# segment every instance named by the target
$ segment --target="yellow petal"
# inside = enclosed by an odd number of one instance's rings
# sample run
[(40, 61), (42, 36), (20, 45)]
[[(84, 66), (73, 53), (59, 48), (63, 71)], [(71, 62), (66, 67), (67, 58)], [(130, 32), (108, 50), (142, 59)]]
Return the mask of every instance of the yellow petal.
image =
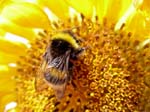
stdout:
[(150, 12), (150, 1), (148, 0), (143, 0), (143, 4), (141, 6), (142, 11), (143, 10), (148, 10), (146, 11)]
[(116, 23), (118, 20), (125, 12), (129, 7), (132, 2), (132, 0), (114, 0), (116, 1), (113, 0), (109, 0), (107, 7), (107, 11), (105, 16), (109, 22), (110, 20), (112, 25), (112, 23)]
[(115, 29), (116, 30), (120, 29), (123, 24), (128, 24), (137, 12), (139, 7), (141, 6), (142, 2), (142, 0), (133, 0), (131, 4), (130, 2), (130, 5), (123, 15), (121, 17), (116, 24)]
[(0, 29), (0, 36), (4, 36), (6, 33), (7, 32), (2, 29)]
[(28, 28), (19, 26), (4, 18), (0, 16), (0, 28), (8, 32), (10, 32), (20, 36), (25, 37), (29, 40), (34, 40), (37, 36), (35, 32), (32, 28)]
[(60, 19), (65, 20), (69, 18), (69, 7), (66, 3), (65, 1), (61, 0), (38, 0), (40, 5), (41, 4), (42, 4), (50, 9), (54, 14), (60, 18)]
[(16, 93), (15, 89), (16, 87), (16, 83), (14, 79), (13, 80), (13, 76), (16, 74), (16, 70), (13, 68), (9, 67), (5, 65), (0, 65), (0, 86), (1, 84), (0, 89), (0, 105), (1, 103), (0, 107), (0, 111), (2, 112), (2, 110), (4, 110), (5, 105), (10, 102), (15, 101), (16, 101)]
[(37, 3), (37, 0), (11, 0), (9, 1), (16, 2), (28, 2), (33, 3)]
[(119, 18), (123, 16), (132, 3), (132, 0), (121, 0), (121, 5), (120, 3), (121, 7), (119, 10)]
[(0, 64), (9, 64), (14, 63), (19, 60), (19, 56), (14, 54), (10, 55), (12, 54), (1, 52), (0, 50)]
[(100, 22), (102, 23), (103, 20), (105, 15), (106, 15), (107, 7), (109, 0), (95, 0), (93, 1), (96, 8), (96, 13)]
[(14, 77), (15, 76), (17, 75), (17, 72), (15, 67), (11, 67), (7, 65), (0, 65), (0, 85), (4, 85), (5, 86), (0, 86), (0, 91), (14, 91), (16, 83)]
[(125, 29), (129, 31), (133, 33), (131, 34), (135, 36), (132, 37), (136, 37), (135, 38), (140, 40), (142, 41), (148, 38), (150, 38), (150, 32), (149, 34), (150, 30), (150, 15), (145, 13), (146, 12), (138, 11), (131, 20), (132, 21), (128, 22), (126, 26), (128, 27)]
[[(0, 79), (1, 81), (0, 82), (1, 85), (4, 84), (3, 82), (7, 82), (6, 84), (10, 85), (10, 83), (13, 83), (13, 86), (15, 84), (15, 80), (13, 79), (13, 76), (17, 75), (16, 67), (12, 67), (7, 65), (2, 65), (2, 64), (0, 64)], [(4, 88), (5, 89), (4, 87), (0, 87), (0, 90), (2, 90), (1, 88)], [(11, 90), (11, 88), (8, 89)], [(11, 81), (9, 82), (9, 81)], [(6, 88), (7, 89), (7, 88)]]
[(102, 23), (104, 18), (107, 18), (108, 22), (112, 23), (116, 23), (121, 16), (122, 18), (122, 14), (123, 16), (124, 14), (129, 7), (132, 2), (132, 0), (114, 0), (116, 1), (112, 0), (95, 0), (94, 3), (96, 7), (96, 12), (100, 22)]
[[(14, 54), (15, 55), (16, 53), (17, 56), (25, 54), (25, 50), (27, 49), (27, 45), (26, 47), (25, 43), (21, 43), (20, 41), (22, 40), (17, 40), (22, 38), (17, 37), (19, 38), (15, 38), (15, 35), (14, 37), (9, 34), (10, 35), (6, 35), (5, 37), (1, 37), (0, 35), (0, 51), (8, 54)], [(24, 39), (23, 41), (25, 41)]]
[(94, 9), (93, 8), (94, 4), (93, 4), (92, 0), (65, 0), (68, 4), (70, 6), (77, 10), (77, 11), (81, 13), (85, 16), (90, 18), (91, 16), (92, 18), (93, 14)]
[[(2, 86), (0, 87), (0, 91), (8, 91), (9, 90), (9, 91), (14, 91), (15, 88), (15, 82), (11, 81), (10, 79), (6, 79), (6, 80), (5, 79), (4, 80), (1, 80), (1, 82), (0, 83), (1, 85), (5, 85), (5, 86)], [(6, 74), (1, 74), (5, 76)], [(13, 75), (10, 72), (9, 74)], [(5, 78), (9, 78), (9, 77), (5, 77)], [(10, 87), (12, 87), (10, 88)], [(9, 89), (10, 89), (10, 90)]]
[(5, 106), (10, 103), (16, 101), (17, 97), (15, 96), (17, 96), (15, 92), (13, 92), (3, 93), (3, 91), (0, 91), (2, 93), (5, 95), (0, 95), (0, 105), (1, 103), (0, 108), (0, 112), (5, 112), (4, 109), (5, 111)]
[(148, 0), (143, 0), (143, 2), (140, 8), (140, 10), (144, 12), (148, 15), (150, 16), (150, 1)]
[(38, 28), (48, 29), (50, 26), (50, 22), (47, 16), (38, 6), (31, 3), (24, 2), (16, 3), (12, 3), (14, 2), (10, 3), (3, 8), (1, 12), (1, 16), (2, 16), (12, 21), (18, 25), (20, 25), (25, 27)]

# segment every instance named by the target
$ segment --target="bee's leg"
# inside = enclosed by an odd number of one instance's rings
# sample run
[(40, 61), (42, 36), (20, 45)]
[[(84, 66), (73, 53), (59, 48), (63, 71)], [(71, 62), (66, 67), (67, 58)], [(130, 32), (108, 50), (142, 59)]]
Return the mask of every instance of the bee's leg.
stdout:
[(82, 53), (85, 49), (86, 48), (81, 48), (77, 50), (71, 54), (71, 59), (75, 60), (79, 57), (77, 56)]
[(73, 74), (73, 64), (70, 60), (69, 62), (69, 66), (68, 70), (69, 72), (68, 76), (68, 80), (69, 82), (72, 78)]
[(39, 74), (36, 74), (34, 82), (35, 91), (39, 92), (47, 88), (47, 85), (43, 79), (45, 78), (43, 77), (42, 73), (37, 73)]
[(71, 82), (71, 84), (75, 90), (77, 89), (77, 85), (75, 83), (73, 79)]
[(46, 58), (47, 52), (45, 52), (42, 56), (46, 61)]
[(59, 100), (64, 96), (66, 87), (66, 83), (65, 83), (61, 85), (52, 85), (50, 86), (54, 89), (57, 99)]

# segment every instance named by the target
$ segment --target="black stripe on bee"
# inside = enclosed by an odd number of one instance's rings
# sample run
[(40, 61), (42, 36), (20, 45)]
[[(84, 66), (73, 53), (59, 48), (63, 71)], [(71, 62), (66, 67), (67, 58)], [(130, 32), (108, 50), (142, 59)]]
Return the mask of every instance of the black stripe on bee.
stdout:
[(62, 79), (61, 77), (61, 79), (52, 75), (49, 73), (45, 73), (44, 76), (46, 80), (47, 81), (51, 83), (51, 84), (58, 85), (65, 84), (63, 83), (67, 82), (67, 77)]

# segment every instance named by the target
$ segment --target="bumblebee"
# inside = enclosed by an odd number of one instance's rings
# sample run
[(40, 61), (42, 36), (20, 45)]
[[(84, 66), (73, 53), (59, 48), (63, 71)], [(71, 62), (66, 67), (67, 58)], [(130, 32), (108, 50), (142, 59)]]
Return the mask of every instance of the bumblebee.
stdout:
[(41, 67), (42, 67), (43, 72), (43, 76), (44, 78), (49, 84), (55, 92), (57, 99), (61, 99), (64, 95), (66, 86), (67, 84), (71, 79), (73, 74), (72, 75), (73, 65), (73, 60), (77, 60), (78, 56), (84, 49), (79, 46), (79, 41), (73, 33), (68, 31), (66, 31), (58, 33), (51, 37), (51, 39), (50, 43), (47, 48), (46, 51), (43, 56), (43, 62)]

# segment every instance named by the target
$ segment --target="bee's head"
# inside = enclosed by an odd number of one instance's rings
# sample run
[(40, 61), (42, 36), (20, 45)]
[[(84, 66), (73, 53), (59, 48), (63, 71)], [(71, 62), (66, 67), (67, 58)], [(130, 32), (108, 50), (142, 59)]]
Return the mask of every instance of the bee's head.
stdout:
[(62, 39), (53, 39), (50, 46), (51, 50), (51, 51), (60, 52), (63, 54), (64, 53), (70, 49), (73, 49), (72, 45), (66, 41)]
[(72, 34), (65, 32), (61, 32), (59, 33), (58, 33), (55, 35), (51, 37), (51, 42), (49, 48), (50, 51), (52, 56), (54, 57), (57, 56), (62, 55), (66, 53), (66, 51), (69, 51), (70, 49), (71, 53), (78, 50), (80, 47), (76, 38)]

